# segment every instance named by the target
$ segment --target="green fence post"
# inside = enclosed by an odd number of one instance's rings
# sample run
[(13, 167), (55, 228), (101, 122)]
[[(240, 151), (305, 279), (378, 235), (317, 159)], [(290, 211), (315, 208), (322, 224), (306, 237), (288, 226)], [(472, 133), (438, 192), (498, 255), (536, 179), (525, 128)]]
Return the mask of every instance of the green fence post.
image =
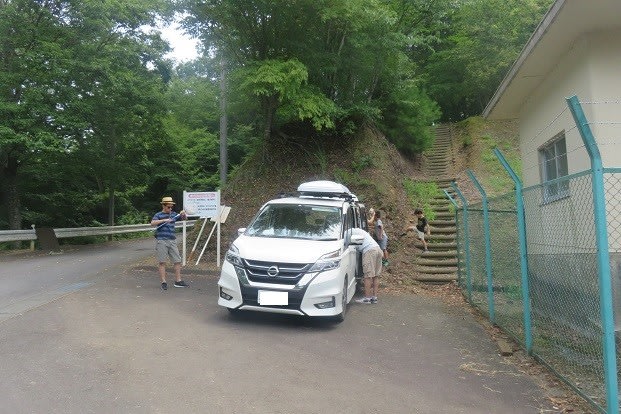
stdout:
[(607, 224), (605, 204), (605, 196), (602, 161), (599, 150), (581, 106), (577, 97), (574, 95), (566, 100), (575, 122), (577, 126), (590, 158), (592, 175), (594, 214), (595, 221), (600, 301), (600, 312), (602, 320), (603, 335), (604, 369), (606, 389), (607, 414), (619, 414), (618, 386), (615, 343), (614, 322), (611, 275), (609, 258)]
[(523, 319), (525, 339), (525, 347), (528, 354), (531, 355), (533, 346), (531, 313), (528, 271), (525, 213), (522, 182), (506, 160), (502, 153), (496, 147), (493, 151), (498, 159), (512, 179), (515, 185), (517, 216), (517, 223), (519, 239), (522, 294), (523, 308)]
[(459, 189), (454, 181), (451, 184), (451, 185), (456, 193), (459, 197), (462, 203), (462, 207), (464, 218), (464, 229), (465, 233), (464, 238), (464, 245), (466, 264), (466, 275), (467, 295), (469, 303), (472, 303), (472, 291), (471, 268), (470, 252), (469, 243), (468, 214), (467, 203), (465, 198)]
[(482, 201), (484, 224), (484, 233), (485, 255), (485, 264), (487, 280), (488, 305), (490, 322), (495, 324), (495, 310), (493, 288), (493, 283), (491, 259), (491, 242), (490, 238), (489, 215), (488, 201), (486, 193), (471, 170), (467, 170), (466, 172), (479, 191), (482, 197)]
[[(459, 221), (457, 211), (459, 207), (457, 203), (454, 199), (448, 192), (445, 188), (444, 192), (446, 196), (455, 208), (455, 218), (456, 228), (459, 229)], [(458, 278), (458, 284), (461, 285), (461, 263), (460, 254), (457, 254), (457, 264), (458, 274), (457, 272)], [(459, 252), (460, 245), (459, 241), (459, 237), (456, 237), (456, 251)]]

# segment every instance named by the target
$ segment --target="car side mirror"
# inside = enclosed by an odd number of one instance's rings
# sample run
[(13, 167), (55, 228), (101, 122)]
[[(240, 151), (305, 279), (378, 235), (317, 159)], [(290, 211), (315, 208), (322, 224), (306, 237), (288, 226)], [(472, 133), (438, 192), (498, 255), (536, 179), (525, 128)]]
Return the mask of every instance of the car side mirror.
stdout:
[(237, 231), (238, 236), (243, 234), (246, 230), (246, 228), (239, 228)]
[(350, 244), (355, 245), (362, 245), (364, 238), (363, 236), (357, 235), (352, 235), (350, 239)]

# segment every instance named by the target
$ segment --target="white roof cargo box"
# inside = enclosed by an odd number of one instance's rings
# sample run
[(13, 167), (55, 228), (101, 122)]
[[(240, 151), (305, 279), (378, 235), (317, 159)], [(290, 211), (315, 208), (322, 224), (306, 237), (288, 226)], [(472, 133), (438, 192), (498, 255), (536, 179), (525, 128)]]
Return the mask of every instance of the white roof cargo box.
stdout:
[(320, 180), (318, 181), (313, 181), (300, 184), (297, 189), (301, 196), (326, 197), (351, 197), (351, 199), (357, 200), (357, 197), (344, 185), (336, 182), (325, 180)]
[(331, 181), (325, 180), (321, 180), (317, 181), (314, 181), (303, 183), (298, 186), (297, 191), (302, 192), (325, 193), (350, 193), (348, 188), (342, 184)]

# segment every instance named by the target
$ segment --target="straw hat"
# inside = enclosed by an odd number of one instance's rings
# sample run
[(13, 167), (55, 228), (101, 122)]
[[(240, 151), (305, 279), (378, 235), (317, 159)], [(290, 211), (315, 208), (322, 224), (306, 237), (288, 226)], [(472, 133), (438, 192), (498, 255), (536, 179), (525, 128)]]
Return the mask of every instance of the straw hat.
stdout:
[(167, 197), (163, 197), (161, 203), (159, 204), (175, 204), (172, 197), (166, 196)]

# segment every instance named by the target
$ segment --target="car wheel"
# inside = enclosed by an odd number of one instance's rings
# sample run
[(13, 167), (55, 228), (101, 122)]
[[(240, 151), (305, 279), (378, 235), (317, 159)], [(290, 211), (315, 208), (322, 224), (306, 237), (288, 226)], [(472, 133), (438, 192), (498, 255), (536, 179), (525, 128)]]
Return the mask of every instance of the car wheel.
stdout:
[(335, 320), (340, 323), (344, 321), (347, 307), (347, 302), (348, 292), (347, 290), (348, 286), (347, 281), (347, 277), (345, 277), (345, 281), (344, 282), (342, 298), (341, 299), (342, 311), (340, 314), (336, 315)]

